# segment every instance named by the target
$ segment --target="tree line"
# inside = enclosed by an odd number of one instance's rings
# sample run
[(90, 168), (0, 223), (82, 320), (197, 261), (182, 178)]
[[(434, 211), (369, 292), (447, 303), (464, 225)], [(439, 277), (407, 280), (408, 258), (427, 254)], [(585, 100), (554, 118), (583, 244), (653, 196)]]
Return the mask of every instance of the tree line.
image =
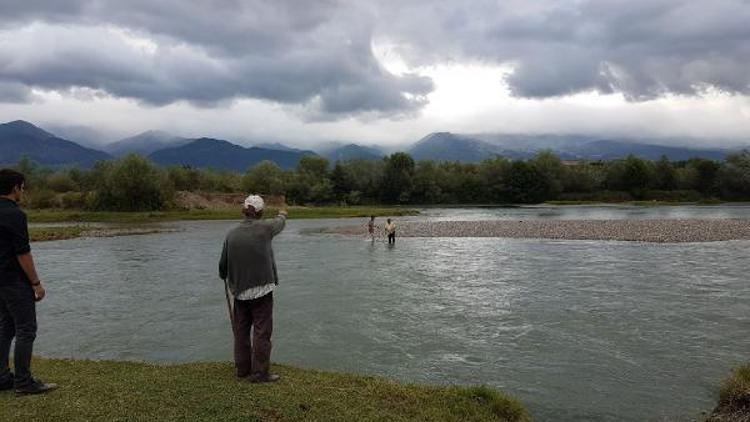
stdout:
[(39, 167), (25, 157), (16, 167), (27, 176), (30, 189), (30, 206), (37, 208), (57, 207), (96, 210), (140, 211), (166, 209), (174, 206), (174, 196), (176, 191), (209, 192), (254, 192), (285, 196), (290, 204), (491, 204), (536, 203), (553, 200), (572, 201), (618, 201), (641, 200), (690, 201), (750, 201), (750, 152), (746, 151), (729, 155), (724, 162), (698, 158), (683, 161), (670, 161), (666, 157), (653, 161), (630, 156), (620, 160), (602, 162), (594, 161), (565, 162), (551, 152), (545, 150), (528, 160), (510, 160), (499, 157), (476, 163), (416, 161), (406, 153), (395, 153), (378, 161), (354, 160), (332, 163), (320, 156), (304, 156), (294, 170), (285, 170), (270, 161), (261, 162), (243, 173), (175, 166), (163, 168), (138, 155), (131, 155), (118, 160), (97, 163), (92, 169), (55, 169)]

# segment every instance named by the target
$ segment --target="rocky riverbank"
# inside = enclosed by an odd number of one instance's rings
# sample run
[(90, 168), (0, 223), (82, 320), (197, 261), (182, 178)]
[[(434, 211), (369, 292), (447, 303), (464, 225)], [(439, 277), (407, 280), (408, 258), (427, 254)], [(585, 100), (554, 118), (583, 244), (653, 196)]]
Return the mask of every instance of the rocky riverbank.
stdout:
[[(397, 237), (481, 237), (526, 238), (582, 240), (607, 240), (667, 243), (702, 242), (737, 240), (750, 240), (750, 219), (676, 219), (672, 220), (539, 220), (517, 221), (446, 221), (398, 222)], [(364, 235), (362, 226), (346, 226), (331, 229), (327, 232), (348, 235)]]

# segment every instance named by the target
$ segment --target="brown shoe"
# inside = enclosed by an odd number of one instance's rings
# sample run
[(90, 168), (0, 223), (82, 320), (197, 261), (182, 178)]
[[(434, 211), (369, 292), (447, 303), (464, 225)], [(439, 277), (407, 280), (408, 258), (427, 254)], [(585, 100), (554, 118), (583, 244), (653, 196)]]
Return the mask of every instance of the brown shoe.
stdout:
[(269, 383), (276, 382), (280, 380), (280, 376), (276, 374), (254, 374), (247, 378), (252, 383)]

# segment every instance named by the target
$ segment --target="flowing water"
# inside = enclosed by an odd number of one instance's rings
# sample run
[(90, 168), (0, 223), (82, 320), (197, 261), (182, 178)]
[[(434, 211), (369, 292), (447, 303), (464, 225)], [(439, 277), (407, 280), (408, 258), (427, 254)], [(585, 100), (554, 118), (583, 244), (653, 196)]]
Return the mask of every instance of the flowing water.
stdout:
[[(304, 367), (379, 375), (398, 380), (438, 384), (488, 384), (520, 397), (538, 421), (601, 421), (689, 420), (715, 405), (718, 385), (732, 367), (748, 361), (750, 324), (749, 241), (680, 244), (476, 238), (399, 238), (395, 247), (363, 239), (310, 233), (315, 228), (352, 224), (365, 224), (365, 220), (293, 220), (274, 242), (281, 281), (276, 294), (273, 361)], [(45, 356), (99, 359), (140, 360), (169, 363), (231, 359), (231, 337), (222, 282), (217, 277), (217, 263), (223, 238), (234, 222), (188, 222), (166, 224), (183, 230), (173, 233), (111, 238), (90, 238), (34, 244), (35, 257), (50, 295), (39, 307), (40, 330), (36, 351)], [(449, 220), (491, 219), (750, 218), (750, 207), (536, 207), (505, 209), (429, 209), (415, 219)]]

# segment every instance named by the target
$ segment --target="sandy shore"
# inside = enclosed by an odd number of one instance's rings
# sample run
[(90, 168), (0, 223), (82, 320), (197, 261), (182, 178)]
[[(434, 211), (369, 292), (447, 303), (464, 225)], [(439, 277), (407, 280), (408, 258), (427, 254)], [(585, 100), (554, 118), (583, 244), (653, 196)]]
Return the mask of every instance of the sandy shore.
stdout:
[[(584, 240), (607, 240), (653, 242), (660, 243), (704, 242), (750, 239), (750, 219), (685, 219), (681, 220), (540, 220), (518, 221), (450, 221), (428, 222), (397, 222), (397, 237), (483, 237), (528, 238)], [(333, 228), (326, 232), (348, 235), (365, 235), (363, 227), (358, 226)]]

